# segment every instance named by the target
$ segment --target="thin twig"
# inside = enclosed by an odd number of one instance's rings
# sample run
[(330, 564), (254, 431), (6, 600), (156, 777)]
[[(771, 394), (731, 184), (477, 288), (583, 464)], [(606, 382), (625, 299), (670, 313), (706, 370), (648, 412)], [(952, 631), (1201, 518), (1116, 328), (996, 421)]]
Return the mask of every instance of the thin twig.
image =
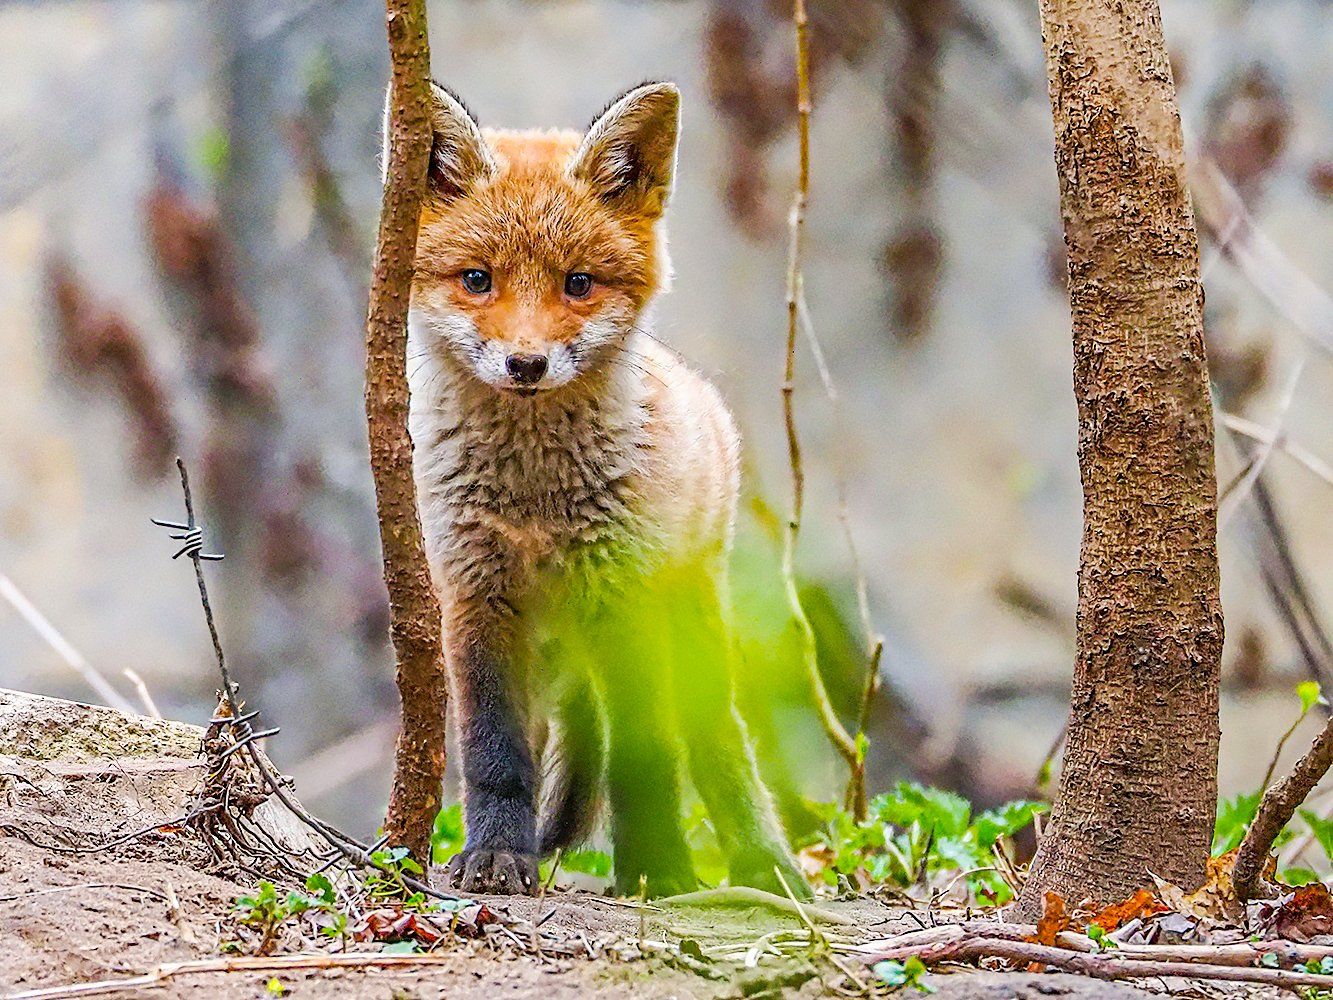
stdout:
[(1219, 530), (1227, 524), (1260, 477), (1277, 443), (1283, 436), (1283, 424), (1294, 397), (1295, 391), (1304, 368), (1304, 358), (1293, 366), (1279, 401), (1267, 441), (1262, 443), (1240, 479), (1228, 485), (1222, 492), (1219, 499), (1218, 525)]
[(1285, 431), (1276, 431), (1260, 424), (1226, 412), (1219, 414), (1222, 423), (1229, 429), (1261, 444), (1270, 446), (1282, 451), (1328, 485), (1333, 486), (1333, 466), (1326, 462), (1320, 457), (1296, 442), (1291, 440)]
[[(977, 936), (959, 935), (951, 939), (925, 945), (912, 944), (902, 945), (880, 942), (860, 948), (868, 965), (886, 959), (916, 957), (929, 966), (947, 961), (960, 961), (997, 957), (1020, 963), (1034, 963), (1105, 980), (1175, 977), (1263, 984), (1293, 989), (1304, 986), (1327, 987), (1333, 984), (1333, 976), (1293, 970), (1184, 961), (1133, 954), (1121, 954), (1121, 949), (1099, 952), (1078, 951), (1024, 941)], [(1261, 957), (1262, 953), (1257, 951), (1251, 954), (1251, 961)]]
[(1259, 787), (1260, 791), (1266, 790), (1269, 786), (1279, 763), (1284, 749), (1290, 738), (1296, 731), (1309, 713), (1309, 709), (1303, 707), (1299, 715), (1282, 735), (1278, 741)]
[(163, 717), (141, 676), (131, 668), (123, 668), (122, 673), (134, 686), (146, 713), (151, 718), (161, 720)]
[(15, 609), (27, 623), (57, 654), (68, 666), (77, 672), (108, 706), (131, 715), (137, 714), (130, 702), (115, 690), (110, 684), (26, 597), (8, 576), (0, 571), (0, 593)]
[[(883, 635), (874, 628), (869, 604), (867, 580), (852, 526), (847, 473), (844, 449), (837, 449), (834, 473), (837, 500), (837, 514), (851, 565), (858, 611), (867, 662), (866, 676), (861, 696), (856, 733), (862, 738), (867, 730), (875, 699), (880, 687), (880, 668), (885, 640)], [(807, 299), (802, 286), (798, 292), (798, 316), (820, 379), (833, 412), (833, 422), (840, 434), (846, 424), (841, 398), (813, 323)], [(864, 760), (860, 759), (859, 766), (864, 772)]]
[(102, 882), (91, 882), (51, 887), (2, 896), (0, 896), (0, 902), (10, 902), (33, 897), (56, 894), (72, 891), (91, 889), (119, 889), (136, 892), (151, 896), (166, 902), (170, 901), (166, 894), (150, 888), (131, 884)]
[(828, 739), (850, 770), (849, 805), (864, 814), (864, 784), (858, 781), (860, 769), (856, 744), (838, 717), (831, 702), (819, 668), (814, 631), (801, 599), (795, 573), (795, 556), (803, 515), (805, 477), (794, 408), (796, 343), (800, 326), (799, 307), (803, 282), (801, 263), (805, 214), (809, 191), (810, 161), (809, 121), (811, 106), (809, 71), (809, 24), (804, 0), (794, 0), (798, 111), (799, 173), (789, 218), (789, 246), (786, 295), (787, 317), (784, 376), (781, 389), (792, 486), (791, 510), (786, 525), (782, 558), (782, 577), (788, 605), (799, 634), (801, 652), (811, 696)]

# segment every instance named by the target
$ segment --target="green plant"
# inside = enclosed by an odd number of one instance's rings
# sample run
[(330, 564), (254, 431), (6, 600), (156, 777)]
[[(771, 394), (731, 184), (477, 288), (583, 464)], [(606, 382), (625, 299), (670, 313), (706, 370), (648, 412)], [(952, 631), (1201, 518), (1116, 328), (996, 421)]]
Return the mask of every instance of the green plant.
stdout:
[(259, 933), (260, 939), (255, 949), (258, 954), (268, 954), (274, 946), (281, 931), (288, 922), (311, 909), (322, 905), (320, 901), (294, 891), (281, 896), (272, 882), (265, 880), (260, 882), (254, 894), (240, 896), (233, 902), (233, 910), (238, 923)]
[(372, 904), (393, 903), (407, 909), (414, 909), (420, 912), (427, 912), (435, 908), (434, 904), (428, 903), (423, 893), (408, 886), (405, 880), (406, 876), (420, 877), (424, 875), (423, 867), (411, 857), (408, 847), (383, 847), (370, 853), (369, 860), (374, 867), (365, 877), (364, 886), (368, 898)]
[(1047, 806), (1040, 802), (1018, 801), (973, 816), (969, 802), (954, 793), (901, 781), (895, 788), (872, 799), (867, 820), (858, 824), (845, 809), (825, 805), (823, 839), (807, 848), (806, 855), (823, 861), (822, 877), (831, 888), (845, 880), (904, 889), (928, 882), (941, 883), (959, 878), (986, 901), (1002, 904), (1012, 898), (1012, 891), (995, 868), (995, 845), (1025, 829)]
[(886, 960), (877, 963), (871, 968), (877, 978), (886, 985), (897, 988), (908, 987), (924, 993), (935, 993), (935, 988), (922, 980), (928, 971), (920, 958), (913, 956), (904, 961)]

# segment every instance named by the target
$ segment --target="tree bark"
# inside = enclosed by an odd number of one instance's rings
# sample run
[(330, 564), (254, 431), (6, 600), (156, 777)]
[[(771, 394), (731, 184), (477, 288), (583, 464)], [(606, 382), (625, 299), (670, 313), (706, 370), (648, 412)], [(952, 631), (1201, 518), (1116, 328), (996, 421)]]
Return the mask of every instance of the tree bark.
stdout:
[(429, 52), (424, 0), (386, 0), (387, 28), (392, 66), (388, 160), (367, 319), (366, 402), (372, 472), (374, 479), (402, 715), (386, 829), (391, 844), (407, 846), (418, 860), (428, 863), (431, 827), (440, 804), (445, 763), (446, 688), (441, 638), (441, 611), (426, 559), (413, 479), (413, 447), (407, 427), (409, 394), (406, 372), (407, 315), (432, 136), (429, 120)]
[(1216, 493), (1213, 428), (1203, 338), (1198, 242), (1185, 181), (1182, 133), (1157, 0), (1040, 0), (1069, 273), (1084, 510), (1077, 624), (1077, 651), (1068, 742), (1056, 805), (1017, 908), (1023, 915), (1039, 916), (1045, 892), (1110, 903), (1149, 881), (1149, 871), (1185, 887), (1202, 881), (1216, 810), (1219, 664), (1223, 633), (1216, 548)]

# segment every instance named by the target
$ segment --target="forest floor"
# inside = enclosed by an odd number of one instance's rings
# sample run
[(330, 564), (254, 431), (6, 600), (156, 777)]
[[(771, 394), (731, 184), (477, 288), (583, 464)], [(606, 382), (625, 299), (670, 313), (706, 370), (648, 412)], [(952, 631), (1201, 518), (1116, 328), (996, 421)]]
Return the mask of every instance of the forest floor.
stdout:
[[(233, 866), (227, 872), (181, 816), (201, 780), (200, 729), (0, 690), (0, 995), (6, 997), (151, 996), (413, 998), (513, 997), (517, 1000), (586, 997), (809, 997), (833, 995), (830, 979), (874, 984), (873, 972), (848, 955), (840, 960), (856, 979), (846, 979), (826, 955), (812, 964), (809, 948), (747, 964), (745, 958), (767, 934), (802, 931), (801, 916), (767, 905), (661, 907), (558, 888), (539, 898), (476, 897), (500, 919), (467, 935), (447, 933), (430, 950), (429, 964), (383, 968), (258, 968), (206, 973), (179, 970), (152, 983), (143, 980), (175, 963), (253, 961), (255, 937), (237, 926), (236, 898), (255, 891), (256, 880)], [(961, 968), (952, 974), (930, 973), (928, 982), (941, 998), (1132, 1000), (1143, 989), (1068, 975), (983, 972)], [(858, 942), (917, 928), (947, 915), (896, 907), (865, 897), (820, 903), (811, 913), (828, 939)], [(293, 952), (337, 955), (339, 947), (296, 923), (273, 941), (279, 962)], [(363, 940), (347, 946), (362, 955), (383, 955), (381, 941)], [(884, 995), (886, 986), (845, 995)]]
[[(179, 861), (106, 855), (61, 856), (8, 836), (0, 842), (0, 984), (8, 995), (76, 984), (135, 978), (170, 963), (218, 957), (220, 943), (231, 938), (231, 902), (254, 886), (211, 875)], [(425, 968), (233, 972), (183, 975), (156, 986), (108, 990), (95, 995), (244, 998), (279, 995), (387, 1000), (440, 997), (551, 1000), (590, 997), (680, 998), (833, 996), (817, 978), (807, 978), (799, 960), (767, 961), (757, 969), (720, 966), (714, 980), (654, 958), (626, 962), (610, 955), (553, 958), (522, 950), (493, 948), (487, 942), (455, 939), (437, 949), (442, 962)], [(543, 929), (590, 943), (638, 939), (696, 940), (703, 948), (725, 943), (747, 944), (774, 930), (800, 928), (795, 919), (763, 909), (636, 910), (585, 892), (553, 892), (542, 899), (479, 897), (522, 921), (553, 910)], [(1133, 987), (1066, 975), (962, 971), (948, 975), (932, 974), (928, 980), (941, 1000), (1048, 1000), (1132, 1000), (1146, 993)], [(825, 909), (855, 920), (867, 938), (917, 926), (902, 910), (863, 900), (820, 904)]]

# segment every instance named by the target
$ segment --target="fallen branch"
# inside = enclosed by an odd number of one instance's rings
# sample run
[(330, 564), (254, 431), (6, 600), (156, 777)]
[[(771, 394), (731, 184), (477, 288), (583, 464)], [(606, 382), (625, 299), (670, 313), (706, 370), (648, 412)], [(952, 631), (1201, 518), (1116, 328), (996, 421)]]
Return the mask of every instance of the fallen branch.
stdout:
[(1333, 976), (1296, 970), (1255, 966), (1268, 953), (1293, 962), (1317, 960), (1333, 954), (1333, 948), (1277, 941), (1216, 945), (1127, 945), (1103, 951), (1087, 936), (1062, 931), (1053, 947), (1025, 940), (1036, 933), (1035, 925), (971, 921), (908, 933), (847, 948), (867, 963), (915, 957), (927, 965), (996, 957), (1023, 964), (1034, 963), (1095, 978), (1111, 980), (1170, 977), (1256, 983), (1287, 988), (1333, 986)]

